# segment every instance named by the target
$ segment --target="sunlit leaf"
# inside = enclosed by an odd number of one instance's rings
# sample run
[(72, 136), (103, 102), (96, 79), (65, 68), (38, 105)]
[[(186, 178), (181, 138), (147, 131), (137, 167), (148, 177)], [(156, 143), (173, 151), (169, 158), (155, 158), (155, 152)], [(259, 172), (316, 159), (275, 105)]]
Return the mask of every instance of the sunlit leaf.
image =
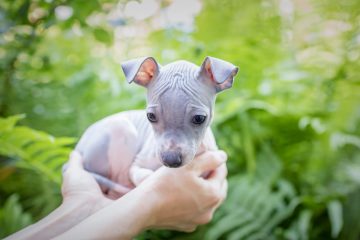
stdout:
[(337, 200), (333, 200), (327, 204), (327, 207), (331, 225), (331, 236), (334, 238), (338, 237), (341, 230), (342, 230), (343, 224), (343, 211), (341, 202)]

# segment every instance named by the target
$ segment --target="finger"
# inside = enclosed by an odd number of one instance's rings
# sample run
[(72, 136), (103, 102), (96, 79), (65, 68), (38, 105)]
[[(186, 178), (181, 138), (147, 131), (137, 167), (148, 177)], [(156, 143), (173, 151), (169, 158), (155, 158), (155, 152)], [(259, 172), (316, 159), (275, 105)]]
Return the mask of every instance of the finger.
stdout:
[(197, 227), (195, 225), (192, 225), (184, 227), (182, 231), (189, 233), (194, 232), (195, 231)]
[(75, 150), (71, 152), (70, 157), (68, 164), (70, 168), (76, 167), (77, 168), (83, 168), (82, 156), (81, 155), (78, 151)]
[(216, 208), (221, 204), (223, 203), (227, 196), (228, 186), (228, 182), (226, 181), (224, 181), (221, 187), (221, 199), (215, 208)]
[[(223, 182), (226, 178), (227, 174), (227, 170), (226, 163), (223, 163), (215, 169), (207, 173), (209, 174), (205, 175), (207, 176), (202, 178), (205, 183), (211, 185), (216, 185), (221, 186)], [(200, 175), (203, 176), (204, 174)]]
[(207, 179), (202, 179), (202, 183), (205, 188), (207, 193), (211, 196), (213, 196), (214, 201), (211, 201), (211, 206), (218, 206), (223, 200), (226, 196), (227, 186), (226, 175), (227, 177), (227, 169), (225, 164), (223, 164), (213, 172), (211, 176)]
[(226, 182), (227, 170), (226, 166), (227, 165), (223, 164), (215, 170), (213, 172), (211, 176), (209, 176), (209, 178), (203, 180), (204, 184), (205, 184), (208, 186), (209, 190), (210, 192), (210, 190), (214, 192), (220, 193), (224, 182)]
[(66, 172), (70, 169), (83, 169), (82, 162), (82, 158), (80, 153), (74, 150), (74, 151), (71, 152), (69, 157), (69, 161), (63, 165), (62, 170), (63, 175)]
[(214, 211), (215, 213), (216, 208), (212, 208), (210, 209), (201, 215), (197, 217), (196, 222), (197, 224), (202, 225), (209, 223), (212, 219), (213, 217)]
[(221, 165), (217, 168), (218, 169), (213, 170), (211, 175), (209, 176), (208, 176), (207, 180), (210, 182), (220, 182), (222, 184), (225, 179), (226, 179), (227, 173), (228, 173), (226, 164), (225, 163)]
[(210, 171), (215, 169), (222, 164), (227, 160), (227, 156), (225, 152), (220, 150), (218, 151), (208, 151), (198, 156), (189, 164), (187, 166), (190, 170), (195, 171), (196, 174), (201, 175), (202, 173)]
[(174, 226), (164, 227), (164, 229), (174, 230), (179, 231), (190, 233), (195, 231), (197, 227), (195, 224), (181, 224), (183, 225), (179, 225), (175, 227)]

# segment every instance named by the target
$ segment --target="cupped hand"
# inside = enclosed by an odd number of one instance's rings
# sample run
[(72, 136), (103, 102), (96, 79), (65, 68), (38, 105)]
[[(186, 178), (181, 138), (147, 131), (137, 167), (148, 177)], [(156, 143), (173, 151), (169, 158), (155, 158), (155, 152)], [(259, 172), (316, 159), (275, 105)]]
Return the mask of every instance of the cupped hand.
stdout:
[[(63, 182), (62, 191), (64, 201), (71, 205), (73, 203), (82, 202), (92, 205), (91, 214), (103, 208), (107, 209), (101, 214), (96, 215), (101, 218), (112, 218), (112, 214), (120, 213), (125, 210), (117, 210), (116, 206), (120, 204), (122, 208), (127, 208), (132, 204), (136, 203), (137, 207), (131, 210), (133, 215), (140, 220), (137, 227), (140, 231), (146, 229), (170, 229), (189, 232), (194, 231), (198, 225), (208, 223), (212, 218), (214, 212), (225, 198), (227, 193), (227, 182), (226, 178), (227, 172), (226, 163), (227, 155), (222, 151), (208, 151), (195, 158), (192, 162), (185, 166), (177, 169), (162, 167), (157, 170), (136, 188), (118, 200), (113, 201), (104, 196), (98, 184), (91, 174), (90, 174), (83, 169), (81, 155), (76, 152), (72, 152), (67, 168), (63, 174), (64, 178)], [(145, 212), (141, 205), (146, 204), (148, 211)], [(204, 174), (210, 172), (211, 174), (203, 179)], [(119, 203), (114, 205), (108, 204), (112, 202)], [(102, 219), (103, 223), (108, 220)]]
[(112, 202), (111, 200), (104, 196), (98, 184), (95, 179), (91, 174), (84, 170), (83, 165), (81, 154), (76, 151), (73, 151), (70, 156), (70, 158), (63, 172), (62, 194), (63, 198), (63, 202), (70, 203), (82, 201), (88, 204), (90, 203), (94, 206), (93, 211), (100, 209)]
[[(227, 170), (225, 162), (227, 158), (226, 154), (222, 151), (208, 151), (196, 157), (192, 162), (185, 166), (177, 169), (170, 169), (163, 166), (138, 186), (148, 190), (148, 197), (153, 199), (155, 203), (152, 213), (149, 220), (149, 228), (171, 229), (189, 232), (194, 231), (198, 225), (208, 223), (212, 218), (214, 212), (225, 198), (227, 193), (227, 179), (226, 181)], [(212, 172), (206, 179), (201, 176), (208, 172)]]

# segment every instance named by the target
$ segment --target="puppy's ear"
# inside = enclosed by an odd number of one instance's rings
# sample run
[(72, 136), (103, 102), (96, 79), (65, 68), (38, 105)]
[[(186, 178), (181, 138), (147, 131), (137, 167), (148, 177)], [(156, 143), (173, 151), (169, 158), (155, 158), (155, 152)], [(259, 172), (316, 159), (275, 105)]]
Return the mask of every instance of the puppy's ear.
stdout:
[(121, 66), (128, 82), (129, 83), (134, 82), (142, 86), (147, 87), (156, 76), (158, 75), (159, 71), (159, 66), (155, 59), (151, 57), (142, 57), (144, 58), (140, 58), (127, 61), (122, 63)]
[(237, 67), (230, 63), (220, 59), (208, 56), (204, 60), (200, 69), (200, 73), (206, 83), (214, 87), (216, 93), (220, 92), (228, 88), (232, 87), (234, 78), (238, 71), (238, 67)]

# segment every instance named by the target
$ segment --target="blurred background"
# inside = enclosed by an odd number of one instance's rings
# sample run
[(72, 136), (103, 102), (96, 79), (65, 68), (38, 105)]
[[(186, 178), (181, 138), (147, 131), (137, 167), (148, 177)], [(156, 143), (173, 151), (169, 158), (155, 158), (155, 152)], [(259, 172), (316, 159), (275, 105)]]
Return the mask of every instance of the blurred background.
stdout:
[(119, 62), (141, 56), (154, 56), (162, 65), (180, 59), (185, 59), (200, 65), (206, 56), (212, 56), (226, 60), (240, 67), (233, 88), (218, 96), (213, 128), (219, 147), (228, 153), (229, 183), (228, 198), (216, 213), (212, 222), (189, 234), (169, 231), (148, 231), (138, 236), (138, 239), (355, 239), (360, 236), (360, 0), (329, 1), (321, 0), (141, 0), (1, 0), (0, 5), (0, 237), (4, 237), (40, 219), (60, 204), (61, 165), (67, 160), (68, 154), (85, 128), (95, 121), (116, 112), (145, 107), (145, 88), (126, 84)]

